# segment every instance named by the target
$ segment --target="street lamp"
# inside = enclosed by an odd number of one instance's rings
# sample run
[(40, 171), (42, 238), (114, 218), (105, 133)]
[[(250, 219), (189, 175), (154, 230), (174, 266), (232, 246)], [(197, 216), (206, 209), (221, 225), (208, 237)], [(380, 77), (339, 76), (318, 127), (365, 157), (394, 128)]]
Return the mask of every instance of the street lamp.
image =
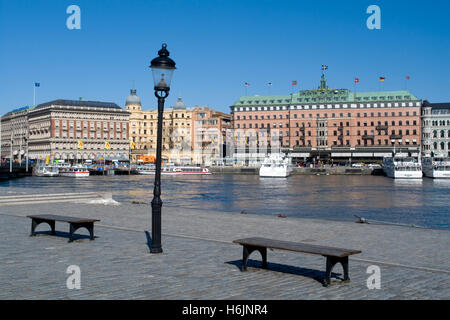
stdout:
[(156, 166), (154, 188), (154, 197), (151, 203), (152, 209), (152, 242), (150, 252), (153, 253), (162, 253), (161, 238), (161, 214), (162, 202), (160, 197), (161, 191), (161, 183), (160, 179), (161, 175), (161, 162), (162, 158), (161, 154), (162, 142), (162, 134), (163, 118), (164, 102), (169, 93), (172, 76), (175, 69), (175, 62), (169, 58), (169, 51), (166, 49), (167, 45), (163, 43), (162, 49), (158, 51), (158, 57), (152, 60), (150, 66), (153, 75), (155, 95), (158, 100), (158, 114), (157, 137)]

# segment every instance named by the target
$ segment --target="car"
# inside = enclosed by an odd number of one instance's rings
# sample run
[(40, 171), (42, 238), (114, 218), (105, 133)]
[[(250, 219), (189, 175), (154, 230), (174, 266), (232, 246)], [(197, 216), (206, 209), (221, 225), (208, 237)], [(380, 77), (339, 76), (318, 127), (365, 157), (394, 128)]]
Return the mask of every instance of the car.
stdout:
[(355, 163), (351, 165), (353, 166), (351, 167), (362, 167), (364, 166), (360, 163)]

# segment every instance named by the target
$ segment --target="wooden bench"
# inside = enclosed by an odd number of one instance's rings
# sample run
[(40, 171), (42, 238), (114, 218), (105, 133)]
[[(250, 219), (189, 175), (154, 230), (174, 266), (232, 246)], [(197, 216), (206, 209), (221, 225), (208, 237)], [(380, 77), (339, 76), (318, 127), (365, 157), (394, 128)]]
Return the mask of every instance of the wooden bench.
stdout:
[(306, 243), (299, 243), (286, 241), (282, 241), (256, 237), (249, 238), (234, 240), (233, 242), (243, 246), (243, 252), (242, 271), (247, 271), (247, 261), (250, 254), (255, 250), (259, 251), (262, 257), (263, 268), (267, 268), (267, 248), (314, 254), (321, 255), (326, 257), (326, 274), (323, 285), (328, 286), (330, 283), (331, 272), (333, 268), (337, 263), (341, 263), (344, 271), (344, 281), (350, 281), (348, 269), (348, 258), (350, 255), (362, 253), (360, 250), (347, 249), (323, 246)]
[(55, 222), (66, 222), (70, 224), (69, 235), (69, 242), (73, 242), (73, 233), (78, 229), (84, 227), (89, 231), (90, 235), (90, 240), (94, 240), (94, 222), (101, 221), (97, 219), (78, 218), (76, 217), (61, 216), (57, 215), (46, 214), (44, 215), (34, 215), (26, 216), (32, 219), (31, 232), (30, 236), (35, 236), (35, 230), (37, 226), (41, 223), (46, 223), (50, 225), (53, 235), (56, 235), (55, 228)]

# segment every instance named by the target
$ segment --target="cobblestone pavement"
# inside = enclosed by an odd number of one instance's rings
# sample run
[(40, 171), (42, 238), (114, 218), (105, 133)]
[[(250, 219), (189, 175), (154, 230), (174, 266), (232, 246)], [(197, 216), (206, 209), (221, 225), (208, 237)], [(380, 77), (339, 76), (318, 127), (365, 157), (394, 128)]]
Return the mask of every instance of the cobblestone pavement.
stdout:
[[(151, 230), (151, 209), (149, 205), (125, 203), (118, 206), (63, 204), (4, 207), (0, 209), (0, 299), (450, 299), (450, 231), (295, 218), (233, 213), (225, 213), (169, 207), (163, 207), (163, 254), (149, 254), (147, 230)], [(235, 239), (250, 236), (260, 236), (283, 240), (298, 241), (363, 250), (362, 254), (350, 257), (350, 283), (339, 283), (343, 272), (339, 265), (335, 266), (332, 286), (326, 288), (321, 285), (325, 267), (325, 257), (282, 251), (268, 251), (269, 270), (262, 270), (259, 253), (252, 254), (248, 272), (240, 272), (242, 247), (230, 242)], [(31, 221), (24, 216), (37, 213), (48, 213), (101, 219), (95, 229), (96, 241), (89, 241), (86, 230), (80, 228), (78, 240), (68, 244), (68, 224), (56, 223), (57, 236), (51, 236), (45, 224), (38, 226), (38, 237), (29, 237)], [(65, 286), (68, 275), (65, 271), (69, 265), (78, 265), (81, 269), (81, 290), (70, 290)], [(381, 270), (381, 289), (368, 290), (366, 283), (369, 276), (366, 272), (369, 265), (378, 265)]]

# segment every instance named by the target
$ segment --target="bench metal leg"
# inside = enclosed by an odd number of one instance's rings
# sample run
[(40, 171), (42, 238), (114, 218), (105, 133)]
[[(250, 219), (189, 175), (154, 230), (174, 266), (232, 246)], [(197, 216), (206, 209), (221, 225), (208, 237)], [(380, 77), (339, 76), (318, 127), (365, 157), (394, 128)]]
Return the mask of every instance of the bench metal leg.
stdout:
[(73, 234), (77, 229), (85, 227), (89, 232), (90, 234), (90, 240), (94, 240), (94, 223), (92, 222), (88, 222), (86, 223), (70, 223), (70, 229), (69, 238), (69, 242), (73, 242)]
[(73, 242), (73, 233), (74, 233), (76, 229), (73, 223), (70, 223), (69, 236), (69, 242)]
[(331, 280), (331, 273), (333, 268), (337, 263), (341, 263), (344, 273), (344, 281), (350, 281), (348, 269), (348, 257), (349, 256), (341, 258), (328, 256), (326, 258), (326, 274), (324, 282), (324, 285), (327, 286), (330, 284)]
[(247, 264), (248, 258), (252, 252), (256, 250), (260, 252), (262, 259), (262, 267), (267, 270), (267, 248), (263, 247), (249, 246), (244, 245), (243, 248), (243, 252), (242, 271), (247, 271)]
[(51, 231), (52, 235), (56, 235), (55, 226), (55, 221), (49, 220), (38, 219), (32, 218), (31, 231), (30, 236), (35, 236), (35, 230), (38, 225), (42, 223), (46, 223), (51, 227)]

